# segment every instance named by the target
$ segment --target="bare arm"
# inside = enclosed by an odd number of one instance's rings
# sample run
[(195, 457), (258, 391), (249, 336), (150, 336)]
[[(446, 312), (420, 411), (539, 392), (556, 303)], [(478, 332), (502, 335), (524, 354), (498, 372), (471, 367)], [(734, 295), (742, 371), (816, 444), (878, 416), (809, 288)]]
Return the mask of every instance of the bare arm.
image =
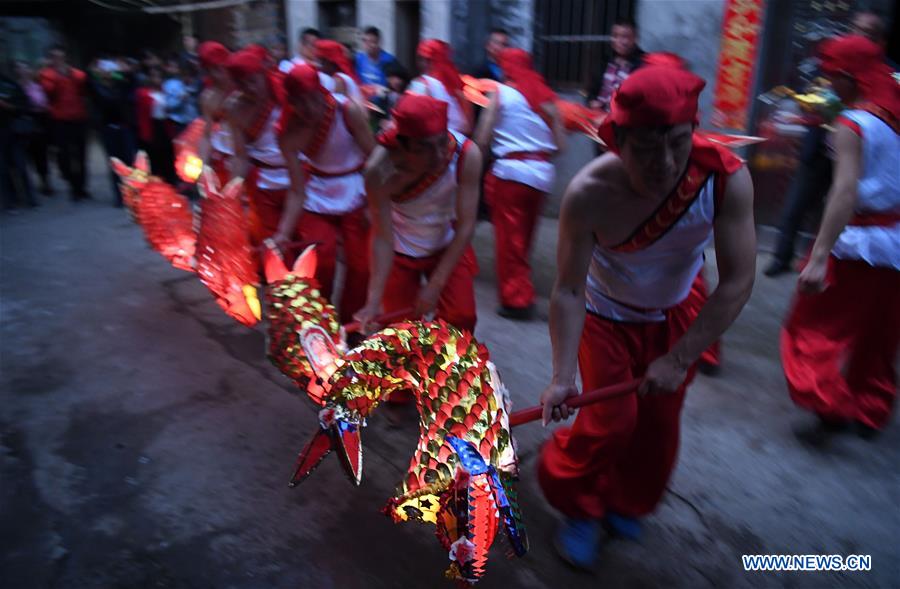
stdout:
[[(702, 308), (699, 314), (683, 336), (675, 343), (670, 352), (648, 368), (646, 380), (641, 386), (641, 392), (671, 392), (677, 389), (684, 380), (684, 373), (717, 338), (732, 324), (750, 297), (755, 277), (756, 249), (756, 238), (753, 214), (753, 187), (747, 167), (742, 167), (729, 178), (722, 204), (715, 221), (714, 230), (716, 258), (719, 275), (719, 283)], [(676, 376), (673, 372), (679, 372), (682, 376)]]
[(541, 105), (542, 110), (550, 122), (551, 131), (554, 137), (554, 140), (557, 146), (557, 153), (562, 153), (565, 149), (566, 139), (564, 126), (558, 109), (554, 103), (546, 102)]
[(556, 420), (568, 418), (570, 411), (564, 402), (567, 397), (576, 395), (577, 355), (585, 318), (585, 285), (594, 241), (593, 230), (590, 224), (591, 210), (590, 194), (597, 191), (595, 183), (591, 183), (588, 170), (584, 169), (575, 178), (567, 189), (561, 204), (559, 231), (560, 238), (557, 247), (557, 275), (551, 295), (550, 306), (549, 328), (552, 347), (553, 374), (551, 383), (541, 396), (544, 425), (552, 418)]
[(824, 289), (827, 264), (830, 253), (839, 236), (852, 217), (857, 199), (857, 185), (860, 174), (862, 143), (861, 138), (848, 128), (842, 125), (837, 128), (834, 137), (835, 149), (837, 158), (831, 187), (829, 191), (820, 227), (812, 249), (809, 262), (800, 275), (799, 284), (800, 289), (807, 292), (820, 292)]
[(388, 156), (386, 149), (379, 146), (372, 153), (367, 163), (365, 176), (367, 197), (369, 201), (373, 231), (371, 269), (366, 304), (357, 317), (361, 322), (363, 331), (367, 331), (367, 322), (375, 317), (380, 312), (383, 295), (393, 262), (394, 250), (390, 194), (384, 183), (387, 174)]
[(376, 143), (363, 108), (351, 100), (347, 105), (346, 118), (348, 129), (362, 151), (367, 158), (373, 153)]
[(275, 238), (276, 243), (282, 246), (290, 241), (302, 213), (306, 196), (305, 192), (306, 174), (300, 161), (299, 156), (302, 139), (298, 137), (298, 133), (290, 129), (285, 129), (279, 138), (279, 146), (289, 174), (290, 186)]
[(440, 293), (470, 243), (475, 230), (482, 164), (481, 155), (477, 145), (472, 144), (467, 150), (463, 159), (459, 164), (463, 167), (457, 194), (457, 216), (454, 237), (445, 250), (428, 283), (428, 288), (433, 289)]
[(499, 92), (495, 92), (491, 97), (490, 102), (479, 119), (478, 125), (473, 138), (484, 157), (488, 157), (490, 153), (490, 146), (494, 129), (499, 119), (500, 109), (499, 96)]

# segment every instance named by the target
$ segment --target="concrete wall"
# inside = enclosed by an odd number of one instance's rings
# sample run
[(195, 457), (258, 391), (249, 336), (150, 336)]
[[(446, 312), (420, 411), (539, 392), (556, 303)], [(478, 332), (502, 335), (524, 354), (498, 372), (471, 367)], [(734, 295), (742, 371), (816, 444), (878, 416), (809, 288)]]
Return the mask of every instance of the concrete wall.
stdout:
[(691, 70), (706, 80), (707, 84), (700, 99), (702, 126), (708, 126), (712, 110), (712, 103), (719, 53), (724, 4), (723, 0), (694, 0), (688, 1), (666, 0), (638, 0), (636, 20), (639, 28), (640, 46), (647, 51), (671, 51), (679, 54), (687, 61)]
[(427, 0), (421, 3), (421, 32), (420, 36), (422, 39), (433, 38), (451, 42), (452, 16), (453, 2), (450, 0)]
[(291, 53), (295, 52), (299, 36), (300, 31), (308, 27), (318, 28), (318, 3), (314, 0), (285, 0), (286, 30), (286, 37), (288, 46)]
[(395, 53), (396, 49), (395, 12), (395, 0), (362, 0), (357, 3), (357, 25), (361, 30), (369, 26), (374, 26), (381, 30), (382, 48), (391, 53)]

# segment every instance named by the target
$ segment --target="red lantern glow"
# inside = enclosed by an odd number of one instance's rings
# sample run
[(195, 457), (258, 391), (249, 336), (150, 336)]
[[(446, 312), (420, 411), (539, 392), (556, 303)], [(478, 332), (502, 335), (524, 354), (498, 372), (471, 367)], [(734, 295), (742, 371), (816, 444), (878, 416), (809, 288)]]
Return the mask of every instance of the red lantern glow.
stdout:
[(199, 156), (199, 146), (205, 130), (205, 122), (202, 118), (198, 118), (188, 125), (173, 141), (176, 158), (175, 168), (180, 179), (188, 183), (193, 183), (197, 181), (203, 171), (203, 162)]
[(258, 281), (256, 270), (256, 258), (249, 242), (248, 222), (240, 198), (244, 183), (237, 178), (220, 190), (216, 174), (209, 168), (205, 168), (199, 186), (203, 195), (196, 255), (198, 275), (205, 286), (212, 292), (218, 305), (231, 317), (249, 327), (254, 325), (261, 319), (261, 307), (255, 286)]

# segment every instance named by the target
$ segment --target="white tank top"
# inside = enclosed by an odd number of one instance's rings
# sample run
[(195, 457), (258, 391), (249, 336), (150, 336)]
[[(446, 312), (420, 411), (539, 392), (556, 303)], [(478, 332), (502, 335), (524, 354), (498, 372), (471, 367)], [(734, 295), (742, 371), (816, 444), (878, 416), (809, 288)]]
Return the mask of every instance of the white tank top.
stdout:
[[(854, 122), (859, 126), (862, 136), (862, 167), (857, 189), (856, 213), (862, 215), (873, 213), (900, 213), (900, 136), (887, 124), (871, 113), (861, 110), (843, 111), (842, 116)], [(837, 258), (861, 260), (875, 266), (888, 267), (900, 270), (900, 221), (887, 226), (858, 226), (848, 225), (841, 233), (831, 253)]]
[(319, 78), (324, 88), (333, 94), (335, 93), (335, 83), (334, 78), (339, 77), (344, 81), (344, 85), (348, 90), (342, 94), (354, 102), (361, 105), (366, 102), (359, 87), (355, 80), (343, 72), (337, 72), (332, 77), (319, 71)]
[(394, 233), (394, 250), (401, 254), (417, 258), (427, 257), (438, 253), (449, 245), (455, 234), (453, 224), (456, 218), (459, 160), (467, 140), (461, 133), (451, 131), (457, 143), (457, 147), (446, 169), (439, 179), (417, 196), (409, 200), (401, 202), (392, 202), (392, 221)]
[(344, 110), (348, 98), (342, 95), (333, 95), (337, 103), (334, 117), (327, 139), (313, 158), (299, 157), (306, 165), (306, 177), (304, 210), (322, 214), (343, 214), (356, 210), (365, 204), (365, 189), (362, 168), (365, 162), (365, 156), (346, 125)]
[(703, 264), (703, 254), (712, 236), (715, 211), (714, 185), (716, 176), (712, 175), (705, 181), (700, 193), (679, 220), (665, 234), (650, 245), (636, 251), (622, 252), (594, 244), (586, 285), (586, 306), (588, 311), (612, 320), (630, 322), (652, 322), (665, 320), (664, 310), (679, 304), (688, 296), (692, 284)]
[(212, 149), (222, 154), (229, 155), (234, 155), (233, 145), (228, 125), (220, 121), (213, 123), (210, 135), (210, 145)]
[(553, 154), (557, 148), (551, 129), (540, 115), (533, 111), (525, 98), (517, 89), (504, 85), (498, 84), (498, 94), (500, 111), (492, 137), (491, 150), (495, 160), (490, 171), (497, 177), (506, 180), (522, 183), (543, 192), (551, 192), (555, 176), (554, 165), (548, 161), (503, 159), (505, 155), (516, 153), (538, 153)]
[(465, 115), (456, 98), (447, 89), (441, 81), (431, 76), (423, 75), (411, 82), (409, 90), (415, 93), (423, 94), (444, 102), (448, 104), (448, 128), (452, 131), (461, 133), (465, 132), (468, 125)]
[(281, 108), (276, 105), (272, 110), (262, 130), (256, 139), (247, 143), (246, 147), (248, 157), (265, 165), (259, 167), (259, 174), (257, 182), (258, 188), (266, 190), (280, 190), (289, 188), (290, 184), (289, 175), (279, 146), (275, 129), (276, 124), (281, 114)]

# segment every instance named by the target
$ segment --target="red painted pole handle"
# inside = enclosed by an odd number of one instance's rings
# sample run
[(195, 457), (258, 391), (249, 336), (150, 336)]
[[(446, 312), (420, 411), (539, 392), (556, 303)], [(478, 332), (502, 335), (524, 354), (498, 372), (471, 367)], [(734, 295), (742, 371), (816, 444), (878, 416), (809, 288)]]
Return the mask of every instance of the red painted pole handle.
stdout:
[[(408, 308), (397, 311), (381, 315), (375, 318), (372, 322), (379, 325), (386, 325), (399, 320), (407, 318), (414, 312), (414, 308)], [(359, 330), (361, 326), (359, 321), (353, 321), (344, 325), (344, 328), (347, 333), (355, 332)]]
[[(622, 397), (635, 392), (640, 384), (642, 379), (635, 379), (620, 384), (599, 388), (570, 399), (565, 403), (572, 408), (576, 408), (614, 398)], [(542, 405), (513, 412), (510, 416), (509, 422), (512, 427), (539, 420), (542, 416)]]

